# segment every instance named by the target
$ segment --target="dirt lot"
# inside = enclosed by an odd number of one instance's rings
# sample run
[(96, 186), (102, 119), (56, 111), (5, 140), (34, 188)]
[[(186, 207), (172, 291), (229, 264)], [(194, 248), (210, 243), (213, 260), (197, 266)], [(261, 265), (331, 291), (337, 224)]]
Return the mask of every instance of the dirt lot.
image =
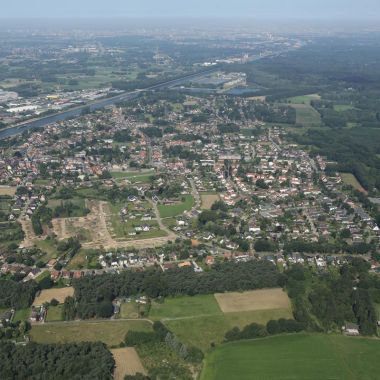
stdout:
[(134, 375), (137, 373), (147, 374), (136, 351), (134, 348), (120, 348), (118, 349), (112, 349), (111, 351), (114, 357), (116, 364), (114, 375), (114, 380), (123, 380), (126, 375)]
[(92, 211), (85, 217), (52, 219), (54, 233), (56, 234), (59, 240), (66, 239), (76, 235), (76, 231), (85, 230), (90, 234), (87, 242), (82, 242), (83, 248), (93, 248), (97, 249), (102, 247), (106, 249), (129, 248), (140, 248), (155, 247), (165, 245), (168, 240), (175, 240), (175, 236), (172, 234), (167, 237), (161, 237), (138, 240), (131, 240), (127, 241), (119, 240), (115, 240), (111, 235), (107, 227), (107, 220), (109, 212), (109, 208), (107, 202), (91, 200), (88, 200), (85, 205)]
[(286, 293), (280, 288), (274, 289), (267, 289), (251, 291), (240, 293), (229, 293), (215, 294), (215, 297), (221, 309), (224, 313), (259, 310), (276, 309), (285, 309), (291, 307), (289, 299)]
[(16, 187), (4, 186), (0, 186), (0, 196), (5, 195), (10, 196), (14, 196), (16, 192)]
[(49, 302), (54, 298), (60, 302), (58, 303), (63, 303), (66, 297), (71, 296), (73, 296), (74, 292), (74, 288), (72, 287), (68, 287), (64, 288), (54, 289), (50, 289), (42, 290), (41, 292), (35, 299), (33, 305), (38, 306), (36, 305), (41, 305), (45, 302)]
[(219, 200), (221, 200), (220, 199), (219, 195), (215, 194), (214, 195), (206, 194), (201, 195), (202, 209), (207, 209), (209, 210), (213, 204), (215, 202)]

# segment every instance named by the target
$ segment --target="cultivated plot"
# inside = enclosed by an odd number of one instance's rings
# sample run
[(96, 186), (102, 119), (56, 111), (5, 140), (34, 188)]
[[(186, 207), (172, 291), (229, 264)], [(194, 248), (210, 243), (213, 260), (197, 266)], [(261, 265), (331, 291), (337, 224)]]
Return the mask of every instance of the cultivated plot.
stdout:
[(126, 375), (132, 376), (138, 374), (136, 373), (146, 374), (146, 371), (141, 362), (140, 358), (137, 353), (135, 349), (131, 347), (125, 348), (112, 349), (111, 352), (114, 358), (116, 366), (115, 365), (114, 380), (123, 380)]
[(39, 295), (35, 298), (33, 305), (35, 306), (39, 306), (46, 302), (50, 302), (52, 299), (56, 299), (59, 303), (63, 303), (65, 301), (66, 297), (73, 296), (74, 294), (74, 288), (72, 287), (64, 287), (66, 288), (48, 289), (42, 290)]

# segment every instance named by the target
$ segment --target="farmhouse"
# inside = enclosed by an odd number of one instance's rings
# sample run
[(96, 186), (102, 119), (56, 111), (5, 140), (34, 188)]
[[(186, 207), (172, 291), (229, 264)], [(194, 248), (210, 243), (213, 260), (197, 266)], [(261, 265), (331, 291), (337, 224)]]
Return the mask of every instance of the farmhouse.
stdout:
[(359, 334), (359, 326), (355, 324), (351, 323), (347, 323), (344, 327), (344, 331), (346, 335), (354, 336), (358, 336)]

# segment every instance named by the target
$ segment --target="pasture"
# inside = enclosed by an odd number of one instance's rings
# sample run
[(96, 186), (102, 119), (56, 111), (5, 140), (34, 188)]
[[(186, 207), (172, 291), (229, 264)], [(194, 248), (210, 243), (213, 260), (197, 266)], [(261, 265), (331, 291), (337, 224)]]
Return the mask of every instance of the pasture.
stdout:
[(111, 352), (113, 356), (115, 361), (115, 365), (114, 378), (116, 380), (123, 380), (126, 375), (132, 376), (138, 374), (136, 373), (147, 374), (141, 362), (140, 358), (135, 349), (135, 348), (130, 347), (128, 348), (124, 348), (112, 349)]
[(46, 302), (50, 302), (53, 298), (57, 300), (59, 303), (63, 303), (66, 298), (66, 297), (73, 296), (74, 294), (74, 288), (72, 287), (66, 287), (64, 288), (55, 288), (42, 290), (36, 297), (33, 303), (34, 306), (39, 306)]
[[(149, 319), (162, 321), (184, 342), (196, 346), (205, 351), (209, 349), (212, 342), (219, 343), (223, 341), (226, 332), (236, 326), (242, 328), (249, 324), (254, 322), (262, 324), (266, 324), (270, 319), (292, 318), (292, 312), (289, 301), (286, 294), (277, 294), (278, 289), (270, 289), (265, 291), (267, 294), (272, 293), (269, 297), (271, 301), (265, 302), (261, 293), (260, 297), (256, 294), (255, 309), (249, 308), (246, 304), (253, 298), (251, 292), (237, 293), (241, 298), (240, 304), (231, 304), (231, 299), (235, 296), (228, 296), (235, 293), (226, 293), (227, 298), (223, 299), (228, 305), (225, 310), (231, 310), (231, 312), (224, 312), (218, 303), (217, 298), (218, 295), (203, 295), (174, 297), (165, 299), (163, 303), (153, 302), (151, 308), (149, 315)], [(270, 310), (269, 306), (274, 306)]]
[(105, 320), (103, 321), (85, 321), (65, 323), (66, 322), (51, 323), (47, 323), (39, 325), (33, 325), (30, 335), (32, 341), (45, 344), (54, 343), (85, 342), (101, 341), (110, 346), (118, 345), (124, 341), (126, 333), (130, 330), (143, 331), (151, 331), (151, 324), (145, 321)]
[(291, 308), (290, 301), (286, 293), (280, 288), (274, 289), (266, 289), (243, 292), (244, 293), (235, 292), (215, 294), (215, 297), (221, 309), (224, 313), (259, 310), (277, 309), (282, 309)]
[(306, 126), (319, 125), (321, 124), (321, 117), (318, 111), (311, 106), (306, 104), (293, 104), (291, 105), (296, 111), (296, 123), (302, 125)]
[(201, 208), (203, 209), (207, 209), (207, 210), (211, 209), (211, 207), (215, 202), (220, 200), (220, 198), (218, 194), (202, 194), (200, 195), (201, 199)]
[(291, 379), (296, 380), (343, 380), (347, 379), (354, 380), (364, 380), (377, 379), (380, 369), (378, 354), (380, 347), (380, 340), (347, 337), (340, 335), (325, 335), (296, 334), (292, 335), (281, 335), (261, 339), (244, 341), (222, 345), (207, 355), (203, 371), (200, 380), (227, 380), (231, 379), (248, 380), (254, 379), (277, 380)]

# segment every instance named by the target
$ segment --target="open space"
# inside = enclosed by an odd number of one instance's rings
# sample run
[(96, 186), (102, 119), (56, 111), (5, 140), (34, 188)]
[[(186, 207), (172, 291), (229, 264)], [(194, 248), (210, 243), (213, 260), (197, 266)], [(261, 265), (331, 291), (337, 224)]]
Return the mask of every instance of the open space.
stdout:
[(185, 211), (187, 211), (191, 209), (194, 205), (194, 199), (192, 195), (184, 195), (183, 198), (183, 202), (182, 200), (175, 204), (171, 205), (158, 205), (158, 209), (161, 217), (164, 218), (170, 217), (174, 217), (181, 214)]
[(283, 380), (287, 379), (298, 380), (363, 380), (378, 379), (380, 368), (378, 353), (380, 349), (380, 340), (353, 338), (337, 335), (317, 335), (299, 334), (278, 336), (255, 340), (227, 344), (219, 347), (207, 356), (202, 374), (201, 380), (228, 380), (232, 379), (247, 380), (257, 379), (274, 380)]
[(292, 104), (305, 104), (310, 105), (310, 102), (313, 100), (320, 100), (321, 98), (321, 96), (317, 94), (308, 94), (310, 95), (305, 95), (293, 97), (286, 99)]
[(215, 202), (220, 200), (220, 198), (218, 194), (201, 194), (201, 200), (202, 206), (201, 204), (202, 209), (211, 209), (211, 207)]
[(321, 122), (321, 117), (318, 111), (311, 106), (306, 104), (294, 104), (290, 105), (296, 110), (296, 123), (302, 125), (308, 126), (315, 125), (319, 125)]
[(0, 186), (0, 196), (14, 196), (16, 192), (16, 187), (4, 186)]
[(31, 332), (30, 331), (31, 340), (38, 343), (62, 343), (73, 342), (96, 341), (101, 341), (110, 346), (119, 345), (125, 338), (126, 333), (130, 330), (145, 331), (151, 331), (151, 323), (143, 321), (105, 320), (107, 321), (96, 321), (74, 322), (67, 323), (63, 322), (59, 323), (44, 324), (38, 325), (33, 325)]
[(353, 174), (349, 173), (340, 173), (342, 180), (344, 183), (351, 186), (355, 189), (366, 194), (367, 194), (367, 192), (359, 182), (355, 176)]
[[(219, 343), (223, 341), (226, 332), (236, 326), (242, 328), (249, 324), (254, 322), (262, 324), (266, 324), (269, 320), (283, 318), (292, 318), (292, 312), (289, 301), (286, 294), (282, 294), (282, 289), (270, 289), (262, 291), (265, 293), (246, 292), (242, 293), (227, 293), (222, 295), (226, 296), (223, 300), (225, 309), (232, 311), (230, 312), (223, 312), (218, 303), (216, 297), (219, 295), (206, 295), (186, 296), (167, 298), (161, 303), (153, 302), (149, 314), (149, 318), (153, 320), (161, 320), (184, 342), (198, 347), (205, 351), (209, 349), (211, 343)], [(238, 295), (239, 303), (235, 304), (230, 302)], [(249, 306), (250, 301), (254, 303), (254, 309)], [(269, 301), (265, 301), (265, 297), (269, 297)], [(269, 308), (272, 304), (273, 308)]]
[(146, 374), (146, 372), (136, 351), (134, 348), (128, 347), (130, 348), (124, 348), (112, 349), (111, 352), (113, 355), (116, 364), (115, 368), (114, 377), (115, 380), (124, 380), (125, 375), (136, 375), (137, 373)]
[(59, 303), (63, 303), (66, 298), (66, 297), (73, 296), (74, 292), (74, 288), (72, 287), (66, 287), (64, 288), (60, 288), (46, 289), (41, 291), (39, 295), (37, 295), (34, 301), (33, 305), (38, 306), (36, 305), (41, 305), (46, 302), (50, 302), (52, 299), (56, 299)]
[(215, 294), (215, 297), (222, 311), (226, 313), (245, 311), (260, 310), (274, 309), (278, 308), (281, 309), (291, 308), (290, 301), (286, 293), (282, 289), (278, 288), (279, 289), (267, 289), (250, 291), (242, 293), (235, 292), (219, 294)]

